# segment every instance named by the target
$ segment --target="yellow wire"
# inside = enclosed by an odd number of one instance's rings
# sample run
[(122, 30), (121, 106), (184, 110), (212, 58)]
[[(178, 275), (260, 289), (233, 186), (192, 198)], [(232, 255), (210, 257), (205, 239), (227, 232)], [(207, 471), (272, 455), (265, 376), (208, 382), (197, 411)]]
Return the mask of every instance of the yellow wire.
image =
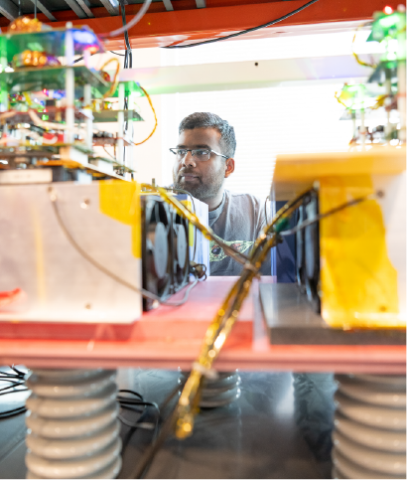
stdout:
[(369, 107), (373, 110), (375, 110), (384, 106), (385, 106), (385, 100), (390, 96), (386, 94), (383, 95), (379, 95), (376, 99), (376, 104), (371, 107)]
[(229, 246), (225, 241), (216, 235), (210, 227), (201, 223), (198, 217), (195, 213), (190, 211), (187, 207), (170, 194), (169, 194), (165, 188), (157, 187), (156, 191), (166, 203), (170, 204), (183, 218), (185, 218), (203, 233), (203, 234), (208, 240), (212, 240), (220, 246), (222, 247), (225, 253), (233, 258), (238, 262), (244, 264), (248, 259), (245, 255)]
[(144, 143), (149, 139), (150, 139), (155, 132), (158, 124), (157, 116), (153, 105), (150, 97), (147, 91), (140, 85), (139, 86), (145, 95), (146, 96), (151, 108), (154, 115), (155, 123), (154, 127), (152, 131), (147, 138), (146, 138), (142, 141), (138, 143), (135, 143), (136, 146), (140, 145)]
[(250, 290), (251, 284), (271, 248), (276, 244), (277, 236), (274, 230), (277, 223), (289, 218), (309, 191), (307, 190), (279, 210), (271, 222), (267, 224), (255, 242), (250, 257), (249, 261), (252, 268), (245, 268), (237, 281), (233, 286), (206, 332), (205, 337), (198, 359), (194, 363), (189, 377), (181, 393), (176, 410), (175, 431), (177, 438), (184, 439), (192, 433), (194, 422), (194, 417), (198, 409), (200, 391), (202, 387), (202, 379), (204, 372), (210, 370), (237, 319), (243, 302)]
[(23, 95), (27, 103), (30, 107), (34, 104), (33, 103), (30, 96), (27, 92), (23, 92)]
[(352, 41), (352, 54), (356, 60), (359, 65), (372, 68), (376, 68), (377, 66), (376, 64), (372, 64), (365, 62), (360, 59), (358, 55), (354, 50), (354, 46), (358, 31), (364, 26), (367, 25), (364, 23), (360, 25), (359, 25), (356, 30)]
[(116, 70), (112, 84), (109, 90), (104, 94), (102, 98), (107, 98), (111, 96), (115, 91), (117, 87), (118, 83), (118, 76), (120, 69), (120, 63), (118, 59), (114, 57), (109, 59), (101, 66), (101, 71), (103, 71), (106, 66), (112, 62), (116, 62)]
[(337, 91), (336, 93), (335, 91), (335, 95), (334, 93), (335, 98), (338, 102), (339, 103), (343, 106), (348, 110), (348, 109), (351, 110), (341, 99), (340, 101), (340, 98)]

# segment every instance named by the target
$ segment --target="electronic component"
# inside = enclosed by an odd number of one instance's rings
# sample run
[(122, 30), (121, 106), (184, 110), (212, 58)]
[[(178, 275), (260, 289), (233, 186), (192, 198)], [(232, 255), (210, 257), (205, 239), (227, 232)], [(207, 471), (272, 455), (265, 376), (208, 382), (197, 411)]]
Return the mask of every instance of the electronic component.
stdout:
[[(351, 151), (295, 155), (278, 155), (271, 194), (278, 200), (289, 200), (288, 193), (297, 194), (309, 188), (297, 210), (298, 220), (297, 226), (280, 232), (280, 236), (294, 234), (296, 241), (297, 282), (326, 322), (334, 328), (398, 328), (406, 326), (405, 199), (405, 171), (406, 111), (405, 103), (406, 47), (406, 8), (401, 4), (396, 11), (386, 7), (383, 12), (375, 12), (369, 41), (383, 41), (383, 53), (377, 65), (363, 63), (355, 52), (354, 55), (359, 64), (375, 69), (366, 84), (346, 84), (335, 96), (339, 102), (346, 107), (354, 122), (354, 135), (350, 142)], [(383, 107), (387, 115), (387, 122), (370, 129), (365, 125), (366, 109), (375, 110)], [(390, 122), (390, 112), (398, 115), (398, 123)], [(356, 127), (356, 120), (360, 120), (360, 125)]]
[(26, 33), (39, 32), (44, 31), (52, 29), (41, 22), (36, 18), (23, 17), (19, 17), (10, 23), (8, 30), (9, 33)]
[(189, 234), (188, 220), (180, 216), (177, 212), (173, 211), (172, 214), (171, 228), (172, 240), (172, 257), (173, 279), (173, 286), (174, 292), (178, 291), (188, 283), (189, 279)]
[[(40, 321), (128, 323), (139, 316), (142, 292), (147, 298), (143, 308), (148, 309), (165, 300), (189, 283), (190, 273), (190, 246), (197, 252), (196, 237), (187, 220), (157, 195), (143, 197), (143, 212), (130, 220), (127, 190), (139, 188), (132, 180), (132, 152), (124, 156), (125, 147), (134, 147), (134, 142), (125, 133), (126, 124), (141, 120), (135, 101), (136, 96), (146, 95), (153, 112), (154, 108), (147, 92), (132, 79), (118, 83), (119, 62), (116, 58), (110, 59), (98, 70), (89, 68), (86, 57), (96, 52), (104, 53), (104, 46), (88, 27), (77, 28), (68, 23), (65, 28), (51, 29), (35, 19), (21, 18), (12, 23), (7, 34), (0, 35), (3, 51), (1, 62), (0, 81), (4, 87), (0, 92), (0, 99), (2, 104), (0, 150), (0, 198), (7, 197), (7, 205), (12, 204), (0, 217), (0, 222), (7, 227), (8, 235), (25, 235), (11, 249), (5, 248), (12, 237), (2, 235), (3, 261), (10, 265), (9, 274), (0, 280), (0, 291), (9, 292), (20, 289), (21, 295), (9, 296), (12, 304), (2, 318)], [(117, 122), (118, 132), (94, 131), (93, 122)], [(107, 234), (106, 216), (120, 223), (111, 225), (112, 235)], [(131, 234), (118, 240), (117, 235), (130, 225)], [(78, 55), (85, 57), (85, 65), (76, 65), (74, 58)], [(111, 290), (114, 300), (109, 299), (106, 286), (112, 282), (116, 285)], [(109, 158), (99, 155), (94, 147), (103, 147)], [(110, 63), (115, 63), (114, 75), (105, 70)], [(107, 178), (121, 180), (110, 184), (102, 181)], [(114, 146), (114, 154), (107, 152), (105, 146)], [(117, 301), (121, 305), (116, 316), (112, 313), (117, 307)], [(36, 277), (34, 265), (43, 273)], [(105, 228), (105, 239), (97, 241)], [(108, 258), (109, 247), (113, 249), (112, 258)], [(117, 97), (119, 102), (112, 103), (111, 98)], [(127, 257), (128, 266), (121, 271)], [(11, 219), (15, 216), (20, 218), (16, 223)], [(130, 299), (136, 303), (132, 311)], [(120, 256), (115, 265), (114, 256)], [(131, 255), (137, 259), (135, 265)]]
[(55, 57), (51, 55), (48, 55), (44, 52), (38, 51), (26, 50), (21, 53), (17, 54), (13, 57), (12, 63), (12, 67), (15, 69), (19, 68), (34, 67), (55, 66), (60, 65), (59, 60)]
[[(297, 282), (303, 289), (309, 300), (314, 306), (315, 310), (320, 313), (320, 298), (319, 294), (320, 284), (320, 256), (319, 233), (319, 223), (316, 222), (298, 230), (295, 235), (296, 241), (296, 266)], [(319, 211), (318, 193), (312, 189), (304, 199), (298, 210), (298, 221), (297, 226), (300, 227), (306, 221), (311, 221), (317, 218)]]
[[(189, 242), (189, 224), (187, 220), (182, 218), (173, 208), (162, 200), (158, 195), (150, 194), (143, 194), (141, 198), (142, 212), (142, 247), (143, 269), (143, 287), (163, 300), (167, 300), (171, 296), (189, 283), (190, 265)], [(152, 299), (143, 298), (143, 308), (148, 311), (156, 305)]]
[(281, 229), (280, 236), (295, 236), (296, 240), (298, 282), (326, 323), (332, 327), (346, 330), (362, 328), (380, 328), (393, 329), (406, 327), (406, 230), (405, 147), (378, 147), (362, 152), (334, 152), (277, 156), (272, 188), (274, 198), (287, 198), (305, 192), (298, 210), (298, 224)]
[[(163, 300), (167, 299), (172, 292), (172, 246), (171, 231), (172, 213), (169, 206), (157, 196), (142, 195), (142, 228), (144, 233), (142, 244), (143, 272), (143, 285), (145, 289), (156, 295)], [(148, 298), (143, 298), (143, 310), (150, 310), (153, 306), (154, 301)]]

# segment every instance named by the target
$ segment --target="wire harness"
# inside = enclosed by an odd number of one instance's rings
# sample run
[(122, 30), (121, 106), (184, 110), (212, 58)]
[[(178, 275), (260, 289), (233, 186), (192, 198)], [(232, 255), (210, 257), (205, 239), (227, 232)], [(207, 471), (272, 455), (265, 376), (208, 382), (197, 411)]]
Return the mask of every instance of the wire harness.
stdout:
[[(13, 365), (7, 370), (0, 370), (0, 382), (8, 383), (8, 385), (0, 387), (0, 396), (7, 395), (15, 393), (28, 391), (25, 385), (25, 380), (27, 372), (22, 371)], [(0, 411), (0, 420), (18, 415), (22, 413), (25, 413), (26, 409), (25, 405), (24, 405), (8, 410), (4, 411)]]
[(284, 20), (300, 12), (315, 3), (320, 0), (312, 0), (307, 3), (291, 12), (283, 16), (271, 21), (261, 25), (238, 32), (226, 36), (186, 45), (172, 45), (161, 48), (175, 49), (173, 48), (188, 48), (217, 42), (227, 40), (233, 38), (252, 32), (271, 26)]

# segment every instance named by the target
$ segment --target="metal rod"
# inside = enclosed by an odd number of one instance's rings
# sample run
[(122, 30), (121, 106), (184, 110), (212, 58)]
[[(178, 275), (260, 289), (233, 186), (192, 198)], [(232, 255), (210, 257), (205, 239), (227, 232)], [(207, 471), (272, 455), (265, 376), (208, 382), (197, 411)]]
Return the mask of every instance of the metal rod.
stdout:
[(124, 144), (123, 140), (124, 132), (124, 113), (125, 91), (125, 83), (119, 83), (119, 101), (118, 124), (118, 162), (123, 165), (123, 150)]
[(73, 64), (74, 60), (74, 48), (72, 32), (70, 29), (72, 25), (69, 21), (66, 25), (67, 29), (65, 37), (65, 49), (66, 65), (71, 68), (66, 68), (65, 79), (66, 101), (66, 121), (65, 142), (69, 144), (73, 142), (74, 122), (74, 94), (75, 84)]

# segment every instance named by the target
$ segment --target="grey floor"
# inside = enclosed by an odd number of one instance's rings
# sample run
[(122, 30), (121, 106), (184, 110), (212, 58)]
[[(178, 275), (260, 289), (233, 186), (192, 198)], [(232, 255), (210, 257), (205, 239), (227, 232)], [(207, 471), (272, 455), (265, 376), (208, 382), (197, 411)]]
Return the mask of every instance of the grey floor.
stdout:
[[(331, 375), (323, 374), (303, 375), (299, 374), (260, 372), (241, 372), (241, 397), (227, 407), (203, 410), (197, 418), (193, 436), (181, 442), (171, 438), (166, 441), (156, 456), (146, 478), (330, 478), (330, 435), (333, 406), (332, 395), (334, 387)], [(26, 472), (24, 462), (25, 448), (24, 439), (25, 433), (24, 414), (8, 419), (0, 420), (0, 478), (25, 478)], [(160, 403), (177, 384), (180, 374), (175, 371), (131, 369), (123, 369), (118, 372), (118, 387), (139, 391), (146, 400)], [(152, 431), (136, 430), (129, 435), (129, 427), (123, 426), (122, 437), (125, 447), (123, 453), (123, 467), (119, 478), (129, 478), (152, 439)], [(0, 396), (0, 412), (21, 404), (24, 394)], [(137, 414), (127, 411), (122, 413), (129, 422), (137, 420)]]

